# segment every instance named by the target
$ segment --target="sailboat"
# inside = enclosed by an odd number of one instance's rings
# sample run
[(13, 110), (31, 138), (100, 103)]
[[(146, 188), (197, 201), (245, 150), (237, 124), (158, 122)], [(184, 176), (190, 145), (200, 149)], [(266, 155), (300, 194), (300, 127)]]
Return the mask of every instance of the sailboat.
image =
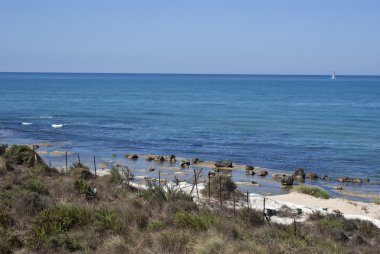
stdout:
[(336, 71), (334, 71), (331, 77), (332, 80), (335, 80), (336, 79), (335, 72)]

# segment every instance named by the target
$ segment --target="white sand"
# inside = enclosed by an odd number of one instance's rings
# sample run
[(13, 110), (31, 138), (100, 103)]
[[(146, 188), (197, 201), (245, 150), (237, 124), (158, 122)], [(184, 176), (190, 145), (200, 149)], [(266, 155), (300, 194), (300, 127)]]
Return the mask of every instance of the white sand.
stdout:
[(372, 203), (368, 203), (353, 201), (348, 200), (339, 198), (321, 199), (313, 197), (312, 196), (295, 192), (287, 194), (267, 197), (268, 202), (273, 201), (292, 207), (296, 207), (308, 211), (325, 211), (329, 213), (333, 212), (334, 210), (338, 210), (342, 213), (344, 217), (351, 219), (356, 219), (368, 220), (374, 223), (378, 227), (380, 227), (380, 205)]

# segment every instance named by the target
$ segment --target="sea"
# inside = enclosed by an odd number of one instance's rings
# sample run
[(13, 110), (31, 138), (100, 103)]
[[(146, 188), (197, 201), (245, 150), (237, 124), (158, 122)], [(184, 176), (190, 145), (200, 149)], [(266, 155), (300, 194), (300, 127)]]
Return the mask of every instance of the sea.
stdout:
[[(92, 156), (111, 160), (126, 153), (174, 155), (187, 158), (197, 157), (203, 160), (230, 160), (237, 163), (249, 164), (279, 171), (292, 173), (296, 168), (303, 168), (307, 171), (332, 177), (349, 177), (370, 178), (370, 190), (380, 193), (380, 76), (337, 76), (337, 80), (331, 80), (330, 76), (264, 75), (119, 74), (73, 73), (0, 73), (0, 143), (19, 144), (55, 144), (47, 151), (70, 151), (81, 155), (83, 161), (91, 161)], [(51, 164), (62, 163), (62, 158), (45, 155)]]

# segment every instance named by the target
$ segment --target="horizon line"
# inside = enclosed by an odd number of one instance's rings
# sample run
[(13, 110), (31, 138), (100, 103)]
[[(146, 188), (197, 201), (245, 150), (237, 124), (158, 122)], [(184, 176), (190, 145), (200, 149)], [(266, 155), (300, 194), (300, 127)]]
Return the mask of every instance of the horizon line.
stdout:
[[(269, 73), (212, 73), (188, 73), (154, 72), (76, 72), (54, 71), (0, 71), (0, 74), (10, 74), (14, 73), (25, 74), (114, 74), (137, 75), (213, 75), (217, 76), (218, 75), (223, 76), (221, 75), (230, 76), (329, 76), (332, 74), (287, 74), (275, 73), (277, 74)], [(380, 74), (339, 74), (335, 76), (364, 76), (373, 77), (380, 76)]]

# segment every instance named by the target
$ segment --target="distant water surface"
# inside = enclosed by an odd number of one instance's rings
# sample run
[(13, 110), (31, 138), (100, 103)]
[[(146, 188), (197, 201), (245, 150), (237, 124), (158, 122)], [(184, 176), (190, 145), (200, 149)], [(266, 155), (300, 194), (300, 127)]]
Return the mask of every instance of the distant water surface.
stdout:
[[(225, 159), (279, 170), (292, 171), (298, 167), (335, 177), (340, 176), (363, 177), (380, 182), (380, 77), (364, 76), (337, 76), (337, 80), (330, 80), (328, 76), (195, 75), (90, 74), (0, 73), (0, 143), (60, 142), (58, 149), (71, 150), (86, 154), (138, 153), (171, 154), (184, 157), (198, 157), (209, 160)], [(52, 124), (63, 124), (63, 128), (52, 128)]]

